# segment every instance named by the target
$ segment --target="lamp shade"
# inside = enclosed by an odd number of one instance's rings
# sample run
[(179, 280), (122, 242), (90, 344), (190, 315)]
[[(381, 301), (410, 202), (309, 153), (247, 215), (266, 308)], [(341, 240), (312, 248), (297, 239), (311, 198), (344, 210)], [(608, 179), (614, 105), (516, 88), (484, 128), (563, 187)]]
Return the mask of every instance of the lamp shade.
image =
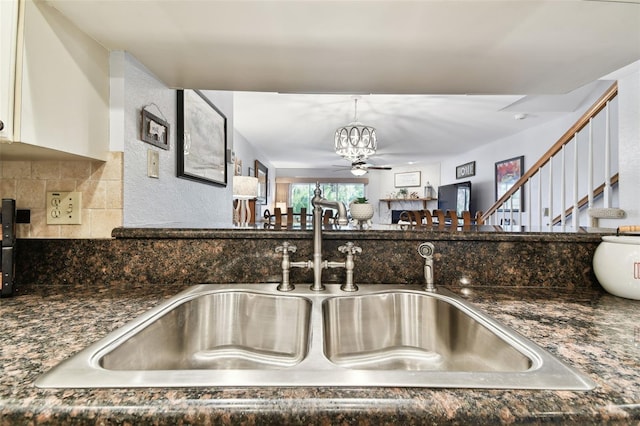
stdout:
[(249, 176), (233, 176), (233, 194), (234, 198), (252, 198), (257, 197), (258, 193), (258, 178)]

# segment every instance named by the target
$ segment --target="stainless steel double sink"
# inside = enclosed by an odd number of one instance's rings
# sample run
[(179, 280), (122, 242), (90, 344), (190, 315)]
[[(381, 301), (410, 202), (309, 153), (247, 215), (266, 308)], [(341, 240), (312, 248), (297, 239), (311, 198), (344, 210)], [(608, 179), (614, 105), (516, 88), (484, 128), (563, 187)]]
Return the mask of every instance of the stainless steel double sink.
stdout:
[(45, 373), (36, 382), (36, 386), (46, 388), (167, 387), (221, 386), (336, 386), (365, 387), (376, 386), (520, 389), (587, 390), (595, 387), (595, 383), (513, 330), (499, 323), (469, 303), (444, 288), (429, 294), (417, 286), (379, 285), (359, 285), (358, 293), (345, 293), (336, 285), (327, 285), (325, 291), (313, 292), (306, 283), (287, 293), (278, 292), (275, 284), (220, 285), (204, 284), (189, 288), (139, 317)]

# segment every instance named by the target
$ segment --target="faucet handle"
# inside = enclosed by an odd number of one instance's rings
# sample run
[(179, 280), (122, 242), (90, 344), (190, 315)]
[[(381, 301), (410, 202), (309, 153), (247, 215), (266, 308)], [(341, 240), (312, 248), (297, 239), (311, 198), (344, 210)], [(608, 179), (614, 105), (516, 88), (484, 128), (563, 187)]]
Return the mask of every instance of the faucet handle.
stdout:
[(362, 253), (362, 251), (361, 247), (357, 246), (352, 242), (347, 242), (346, 244), (338, 247), (338, 249), (341, 253), (352, 254), (357, 254)]
[(275, 248), (275, 252), (277, 253), (281, 252), (285, 254), (290, 253), (295, 253), (297, 249), (298, 248), (294, 245), (290, 245), (288, 242), (284, 241), (282, 245)]
[(359, 246), (355, 246), (354, 242), (347, 242), (346, 244), (338, 247), (339, 251), (346, 254), (346, 260), (341, 266), (343, 265), (346, 271), (346, 280), (344, 284), (340, 287), (342, 291), (353, 292), (358, 290), (358, 286), (354, 284), (353, 279), (354, 265), (355, 267), (354, 259), (354, 255), (362, 252), (362, 250)]

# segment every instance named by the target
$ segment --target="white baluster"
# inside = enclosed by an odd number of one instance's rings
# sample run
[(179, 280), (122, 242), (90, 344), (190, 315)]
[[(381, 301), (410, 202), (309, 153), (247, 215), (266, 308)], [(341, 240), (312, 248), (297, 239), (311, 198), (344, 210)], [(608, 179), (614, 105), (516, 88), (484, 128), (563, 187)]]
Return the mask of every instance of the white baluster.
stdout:
[(580, 224), (579, 221), (578, 189), (579, 176), (578, 159), (578, 132), (574, 132), (574, 165), (573, 188), (573, 225), (575, 229), (575, 232), (578, 232)]
[(589, 208), (593, 207), (593, 190), (594, 186), (593, 179), (593, 127), (592, 125), (593, 121), (592, 117), (589, 121), (589, 125), (588, 152), (588, 165), (587, 163), (588, 171), (588, 206)]
[(549, 179), (548, 196), (549, 212), (549, 216), (548, 227), (551, 232), (553, 223), (553, 165), (553, 156), (549, 161)]
[(566, 228), (566, 207), (565, 209), (566, 201), (566, 181), (565, 177), (566, 171), (566, 145), (563, 145), (561, 152), (561, 174), (560, 191), (561, 224), (562, 232), (565, 232)]
[(611, 102), (607, 101), (605, 109), (605, 135), (604, 172), (605, 179), (604, 196), (604, 208), (611, 208), (611, 189), (610, 180), (611, 176), (610, 153), (610, 107), (610, 103)]
[(544, 214), (544, 209), (542, 205), (542, 168), (539, 168), (537, 172), (538, 178), (538, 188), (537, 199), (538, 197), (537, 203), (539, 211), (538, 218), (538, 232), (542, 232), (542, 218)]
[(510, 231), (514, 230), (513, 229), (514, 216), (513, 211), (513, 201), (514, 197), (513, 195), (509, 197), (509, 223)]
[(531, 183), (532, 179), (530, 177), (527, 181), (527, 207), (528, 205), (527, 214), (527, 228), (530, 232), (531, 231), (532, 221), (532, 214), (533, 210), (531, 202), (531, 196), (532, 198), (531, 191)]

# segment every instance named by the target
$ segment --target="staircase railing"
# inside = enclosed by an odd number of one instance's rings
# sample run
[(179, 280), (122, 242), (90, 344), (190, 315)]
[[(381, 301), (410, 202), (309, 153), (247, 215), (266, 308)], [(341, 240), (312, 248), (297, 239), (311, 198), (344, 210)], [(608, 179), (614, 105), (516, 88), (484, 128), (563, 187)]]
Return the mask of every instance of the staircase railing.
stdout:
[[(505, 229), (521, 229), (525, 224), (529, 230), (537, 228), (543, 230), (543, 217), (547, 218), (546, 226), (551, 230), (554, 225), (559, 225), (564, 229), (567, 225), (567, 217), (571, 216), (572, 226), (576, 232), (580, 227), (580, 208), (586, 205), (592, 208), (594, 198), (598, 192), (602, 194), (604, 207), (611, 207), (612, 187), (617, 181), (617, 173), (611, 174), (611, 154), (612, 150), (610, 114), (610, 103), (618, 94), (617, 81), (590, 107), (570, 129), (565, 132), (551, 148), (531, 167), (524, 173), (518, 181), (483, 214), (482, 219), (486, 224), (501, 226)], [(601, 120), (601, 114), (604, 114), (604, 140), (598, 142), (604, 145), (603, 165), (605, 178), (601, 188), (594, 187), (594, 150), (593, 123), (597, 116)], [(581, 164), (579, 157), (579, 144), (586, 138), (578, 133), (584, 130), (589, 134), (585, 142), (588, 156), (586, 164)], [(573, 154), (569, 161), (573, 165), (571, 173), (567, 173), (567, 154), (569, 143), (573, 148)], [(521, 195), (526, 203), (524, 210), (515, 205), (516, 195)], [(554, 220), (554, 201), (559, 201), (559, 218)], [(582, 193), (586, 193), (586, 202), (578, 198), (580, 183), (584, 188)], [(543, 186), (547, 187), (544, 199), (548, 205), (543, 208)], [(572, 199), (567, 204), (567, 193), (572, 194)], [(559, 197), (554, 197), (554, 189), (560, 191)], [(554, 176), (554, 170), (560, 168), (558, 176)], [(543, 177), (543, 168), (548, 173)], [(586, 184), (580, 180), (586, 177)]]
[[(593, 194), (594, 199), (599, 196), (603, 195), (606, 187), (606, 183), (603, 183), (594, 189)], [(589, 200), (589, 196), (583, 196), (578, 202), (578, 211), (584, 207), (588, 205)], [(612, 176), (609, 182), (610, 186), (613, 187), (618, 183), (618, 172), (613, 176)], [(557, 225), (562, 223), (562, 215), (557, 215), (552, 221), (552, 225)], [(565, 210), (565, 219), (572, 215), (575, 206), (571, 206)]]

